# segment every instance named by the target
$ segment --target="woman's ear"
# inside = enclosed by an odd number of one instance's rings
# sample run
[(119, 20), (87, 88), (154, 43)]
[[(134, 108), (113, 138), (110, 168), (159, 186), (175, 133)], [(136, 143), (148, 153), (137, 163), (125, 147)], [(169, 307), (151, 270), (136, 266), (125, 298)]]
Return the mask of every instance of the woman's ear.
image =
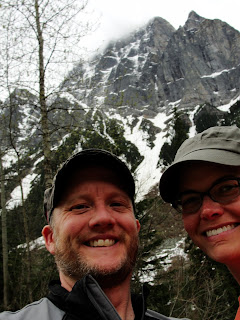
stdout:
[(46, 248), (53, 256), (55, 253), (55, 245), (53, 231), (50, 225), (45, 225), (42, 231), (42, 233), (45, 243)]

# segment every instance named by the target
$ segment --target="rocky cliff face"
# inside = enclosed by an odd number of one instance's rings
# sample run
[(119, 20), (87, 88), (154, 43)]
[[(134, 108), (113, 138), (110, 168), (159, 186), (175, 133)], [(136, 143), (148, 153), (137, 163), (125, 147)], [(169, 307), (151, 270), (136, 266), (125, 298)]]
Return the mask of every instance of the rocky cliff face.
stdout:
[(240, 33), (225, 23), (219, 20), (208, 20), (202, 18), (192, 11), (184, 27), (178, 29), (169, 40), (168, 44), (165, 51), (161, 57), (161, 61), (158, 68), (158, 87), (161, 103), (166, 106), (179, 100), (178, 105), (185, 108), (193, 107), (199, 104), (210, 103), (211, 105), (218, 106), (226, 104), (233, 98), (239, 96), (240, 80), (239, 76), (240, 66)]
[(115, 108), (125, 114), (143, 115), (151, 117), (164, 110), (170, 111), (173, 106), (187, 109), (207, 103), (217, 107), (226, 104), (240, 95), (240, 33), (227, 24), (219, 20), (209, 20), (198, 16), (195, 12), (191, 12), (184, 26), (176, 30), (166, 21), (161, 18), (155, 18), (141, 29), (121, 40), (111, 43), (100, 56), (95, 57), (89, 64), (80, 65), (73, 71), (74, 77), (67, 85), (72, 87), (74, 96), (88, 105), (93, 105), (105, 108)]

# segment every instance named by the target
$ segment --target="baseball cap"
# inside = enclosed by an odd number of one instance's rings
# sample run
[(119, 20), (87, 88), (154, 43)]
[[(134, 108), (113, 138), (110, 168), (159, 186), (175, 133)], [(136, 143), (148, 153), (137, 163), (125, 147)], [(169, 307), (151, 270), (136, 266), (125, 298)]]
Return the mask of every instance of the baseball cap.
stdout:
[(203, 161), (232, 166), (240, 166), (240, 129), (236, 126), (215, 126), (217, 127), (212, 127), (184, 141), (178, 150), (172, 164), (165, 170), (160, 179), (159, 187), (161, 196), (164, 201), (171, 203), (174, 199), (177, 186), (177, 176), (180, 171), (183, 164), (192, 161)]
[(45, 216), (48, 222), (50, 221), (52, 213), (54, 209), (60, 200), (63, 188), (65, 187), (66, 182), (66, 178), (73, 172), (79, 169), (86, 168), (92, 165), (100, 166), (114, 171), (117, 176), (121, 180), (121, 185), (131, 200), (134, 208), (135, 185), (133, 177), (129, 169), (126, 164), (122, 161), (115, 155), (105, 150), (93, 148), (81, 151), (73, 155), (65, 161), (57, 172), (53, 180), (51, 188), (47, 189), (44, 194), (44, 210)]

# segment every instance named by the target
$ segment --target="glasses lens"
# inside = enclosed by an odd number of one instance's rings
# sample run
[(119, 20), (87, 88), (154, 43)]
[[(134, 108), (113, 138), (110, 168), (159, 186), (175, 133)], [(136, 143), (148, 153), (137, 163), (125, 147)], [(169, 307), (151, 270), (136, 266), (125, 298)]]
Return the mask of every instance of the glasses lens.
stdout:
[(237, 180), (226, 180), (215, 185), (210, 191), (211, 198), (216, 201), (220, 203), (228, 203), (228, 202), (233, 200), (239, 196), (240, 195), (240, 191), (239, 184)]
[(177, 201), (172, 205), (176, 210), (184, 214), (194, 213), (198, 211), (202, 205), (203, 197), (206, 195), (210, 196), (211, 199), (216, 202), (225, 204), (229, 203), (235, 199), (240, 195), (240, 187), (239, 185), (240, 179), (229, 179), (220, 182), (213, 186), (209, 191), (201, 193), (195, 192), (190, 192), (182, 193)]
[(198, 193), (191, 192), (191, 193), (182, 194), (180, 198), (177, 203), (177, 207), (180, 208), (182, 213), (192, 213), (198, 211), (199, 208), (201, 207), (202, 201), (201, 195)]

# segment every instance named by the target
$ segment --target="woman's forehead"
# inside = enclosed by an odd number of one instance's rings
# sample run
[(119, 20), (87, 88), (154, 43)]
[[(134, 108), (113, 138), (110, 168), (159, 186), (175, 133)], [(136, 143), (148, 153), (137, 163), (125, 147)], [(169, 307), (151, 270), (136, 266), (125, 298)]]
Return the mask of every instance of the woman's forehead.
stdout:
[(240, 166), (229, 166), (213, 163), (200, 161), (198, 162), (188, 163), (188, 165), (184, 165), (181, 169), (179, 173), (178, 179), (178, 185), (181, 192), (183, 189), (192, 187), (192, 188), (209, 186), (213, 183), (220, 178), (230, 176), (240, 177)]

